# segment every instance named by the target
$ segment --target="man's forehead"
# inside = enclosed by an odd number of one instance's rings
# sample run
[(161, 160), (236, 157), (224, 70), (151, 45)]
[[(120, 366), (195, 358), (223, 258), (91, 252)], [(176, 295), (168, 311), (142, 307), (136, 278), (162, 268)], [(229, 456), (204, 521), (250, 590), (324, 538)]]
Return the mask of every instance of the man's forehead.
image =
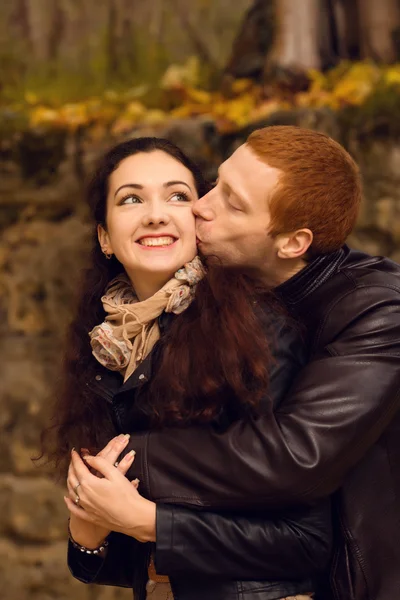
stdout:
[(220, 176), (230, 174), (237, 172), (240, 166), (240, 151), (244, 144), (234, 151), (232, 155), (219, 165), (218, 173)]
[(247, 144), (243, 144), (237, 148), (231, 156), (220, 165), (218, 172), (220, 176), (225, 175), (240, 177), (242, 175), (247, 178), (250, 172), (253, 176), (258, 175), (263, 178), (267, 178), (272, 184), (272, 180), (277, 181), (282, 173), (279, 169), (271, 166), (264, 160), (255, 154)]

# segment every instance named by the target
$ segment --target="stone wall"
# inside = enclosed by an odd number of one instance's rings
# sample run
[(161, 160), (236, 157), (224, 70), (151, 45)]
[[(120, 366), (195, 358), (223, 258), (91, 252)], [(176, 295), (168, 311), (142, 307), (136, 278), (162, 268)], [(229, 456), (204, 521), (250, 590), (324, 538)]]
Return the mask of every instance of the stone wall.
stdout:
[[(30, 182), (26, 181), (26, 167), (10, 160), (12, 153), (2, 156), (0, 186), (0, 347), (2, 359), (0, 365), (0, 577), (4, 600), (104, 600), (130, 597), (130, 591), (85, 586), (71, 578), (65, 565), (66, 512), (62, 498), (64, 490), (50, 481), (45, 472), (32, 465), (31, 458), (37, 452), (39, 435), (45, 419), (46, 409), (52, 398), (63, 348), (63, 334), (70, 317), (76, 285), (89, 245), (86, 212), (82, 198), (83, 178), (90, 170), (96, 155), (105, 148), (75, 138), (58, 141), (62, 146), (59, 165), (49, 170), (44, 149), (42, 168), (31, 169)], [(352, 245), (372, 253), (384, 253), (400, 263), (400, 143), (388, 136), (368, 138), (344, 134), (339, 122), (330, 111), (299, 111), (275, 115), (265, 123), (295, 123), (321, 130), (346, 143), (361, 166), (365, 183), (365, 200), (357, 228), (350, 241)], [(134, 130), (132, 136), (153, 133), (171, 138), (196, 159), (210, 177), (214, 176), (218, 163), (246, 138), (248, 130), (220, 137), (209, 119), (199, 118), (184, 122), (175, 121), (157, 130)], [(31, 154), (36, 160), (47, 142), (38, 135)], [(23, 154), (29, 165), (30, 154)]]

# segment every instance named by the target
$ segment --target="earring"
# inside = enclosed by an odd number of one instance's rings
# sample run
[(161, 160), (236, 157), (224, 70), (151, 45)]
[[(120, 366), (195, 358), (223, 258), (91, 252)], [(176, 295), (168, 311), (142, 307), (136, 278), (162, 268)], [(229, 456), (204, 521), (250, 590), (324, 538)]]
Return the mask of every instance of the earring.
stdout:
[(104, 249), (102, 249), (103, 254), (104, 254), (106, 259), (110, 260), (112, 257), (112, 252), (111, 254), (107, 253), (108, 252)]

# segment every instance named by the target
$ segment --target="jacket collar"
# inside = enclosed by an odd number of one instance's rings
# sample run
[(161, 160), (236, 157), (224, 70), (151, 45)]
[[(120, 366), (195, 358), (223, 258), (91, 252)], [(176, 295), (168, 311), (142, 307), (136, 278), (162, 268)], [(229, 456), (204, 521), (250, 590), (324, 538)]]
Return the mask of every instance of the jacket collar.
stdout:
[[(128, 379), (124, 383), (120, 373), (112, 371), (98, 364), (96, 369), (86, 384), (95, 393), (111, 403), (116, 396), (118, 394), (132, 390), (146, 383), (151, 379), (153, 362), (157, 344), (156, 344), (150, 353), (138, 366)], [(169, 326), (175, 315), (163, 312), (158, 319), (161, 336)]]
[(294, 307), (315, 291), (331, 277), (339, 268), (346, 258), (350, 251), (347, 246), (343, 246), (342, 248), (334, 252), (319, 257), (315, 259), (295, 275), (275, 289), (275, 293), (284, 301), (287, 306)]
[[(149, 354), (138, 366), (135, 370), (119, 389), (118, 394), (131, 390), (147, 382), (151, 379), (154, 356), (157, 348), (157, 343)], [(174, 313), (169, 313), (163, 312), (158, 319), (158, 322), (161, 336), (163, 335), (170, 325), (174, 317)]]

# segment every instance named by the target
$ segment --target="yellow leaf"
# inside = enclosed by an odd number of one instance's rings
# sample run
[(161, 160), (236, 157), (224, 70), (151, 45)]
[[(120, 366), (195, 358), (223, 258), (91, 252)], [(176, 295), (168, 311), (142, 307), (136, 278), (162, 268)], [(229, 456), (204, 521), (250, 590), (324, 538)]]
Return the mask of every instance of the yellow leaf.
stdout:
[(295, 95), (295, 105), (299, 107), (308, 108), (319, 108), (327, 106), (334, 108), (334, 106), (339, 109), (340, 102), (333, 96), (332, 92), (328, 92), (320, 89), (317, 93), (315, 90), (312, 90), (307, 92), (300, 92)]
[(47, 107), (39, 106), (31, 110), (29, 122), (31, 127), (42, 126), (55, 125), (60, 124), (61, 121), (59, 113), (55, 110)]
[(231, 87), (231, 91), (235, 94), (241, 94), (248, 91), (253, 88), (254, 84), (254, 83), (251, 79), (241, 78), (243, 79), (238, 79), (233, 82)]
[(189, 88), (185, 88), (186, 95), (189, 100), (195, 103), (204, 104), (210, 104), (212, 100), (212, 95), (208, 92), (188, 87)]
[(189, 57), (184, 65), (170, 65), (167, 69), (160, 82), (161, 89), (176, 89), (188, 87), (197, 87), (200, 75), (200, 65), (198, 57)]
[(163, 111), (158, 109), (151, 109), (153, 110), (149, 110), (144, 114), (143, 121), (143, 122), (149, 125), (156, 125), (165, 122), (167, 115), (168, 114)]
[(278, 111), (283, 110), (289, 110), (292, 106), (287, 102), (276, 100), (269, 100), (262, 103), (251, 111), (249, 115), (250, 121), (254, 121), (263, 118), (267, 117), (272, 114)]
[(146, 109), (143, 104), (137, 101), (133, 101), (128, 104), (123, 112), (115, 121), (112, 127), (112, 132), (115, 134), (119, 134), (124, 133), (132, 129), (132, 126), (139, 122), (143, 119), (146, 114)]
[(27, 91), (24, 96), (25, 98), (26, 103), (33, 105), (38, 103), (38, 97), (35, 93)]
[(326, 89), (328, 85), (328, 81), (324, 74), (314, 69), (310, 69), (308, 72), (308, 75), (311, 81), (310, 91), (314, 93), (321, 91)]
[(127, 100), (131, 100), (143, 97), (143, 96), (149, 92), (150, 86), (147, 84), (141, 84), (137, 86), (129, 89), (124, 93), (123, 97)]
[(111, 131), (112, 135), (120, 135), (128, 132), (132, 130), (133, 124), (131, 120), (128, 120), (122, 117), (118, 119), (117, 119), (112, 126)]
[(340, 103), (346, 103), (352, 105), (361, 105), (371, 93), (381, 77), (381, 72), (376, 66), (368, 63), (356, 63), (351, 67), (333, 89), (333, 97)]
[[(256, 101), (254, 96), (250, 94), (245, 94), (231, 101), (225, 103), (225, 118), (240, 126), (246, 125), (249, 121), (249, 117), (252, 110), (254, 109)], [(223, 102), (218, 109), (218, 113), (222, 116)]]
[(169, 113), (171, 117), (176, 118), (185, 118), (198, 115), (205, 114), (210, 114), (210, 107), (206, 105), (195, 104), (191, 103), (186, 103), (174, 109)]
[(119, 107), (115, 105), (109, 104), (103, 104), (97, 99), (91, 99), (86, 105), (88, 115), (88, 119), (93, 122), (100, 122), (104, 124), (109, 124), (113, 122), (119, 113), (120, 111)]
[(140, 120), (146, 113), (146, 109), (144, 105), (140, 102), (136, 101), (132, 101), (127, 105), (123, 114), (125, 118), (130, 119), (134, 121)]
[(69, 129), (73, 130), (84, 125), (88, 124), (89, 118), (87, 108), (85, 104), (81, 103), (68, 103), (61, 107), (60, 112), (61, 118), (66, 125)]
[(104, 91), (104, 98), (109, 102), (118, 102), (119, 98), (118, 93), (113, 90), (109, 89)]
[(384, 81), (389, 85), (396, 85), (400, 84), (400, 65), (394, 65), (390, 67), (389, 67), (384, 74)]

